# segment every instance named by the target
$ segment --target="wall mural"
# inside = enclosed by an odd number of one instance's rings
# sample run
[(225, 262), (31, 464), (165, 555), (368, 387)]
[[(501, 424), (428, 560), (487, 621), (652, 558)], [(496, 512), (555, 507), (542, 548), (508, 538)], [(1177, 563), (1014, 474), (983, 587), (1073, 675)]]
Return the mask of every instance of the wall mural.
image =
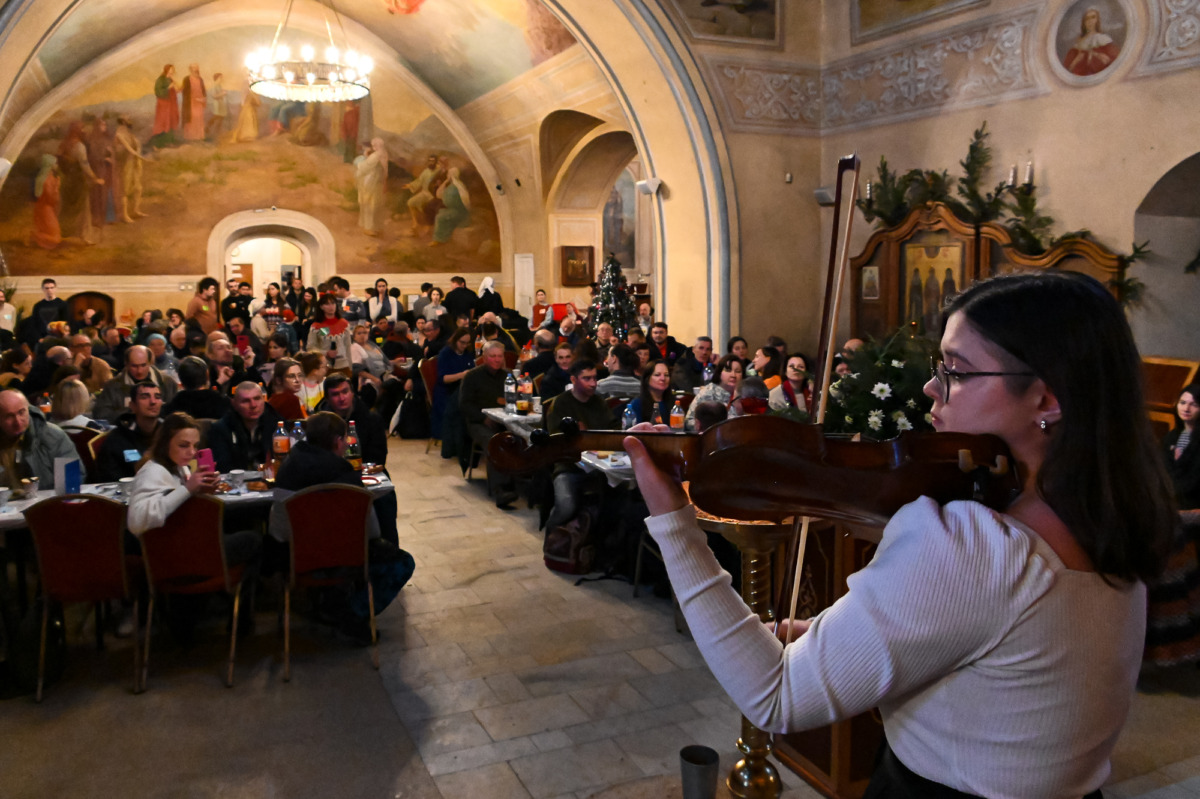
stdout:
[(621, 172), (614, 185), (603, 211), (603, 250), (601, 262), (612, 253), (624, 269), (632, 269), (636, 267), (636, 249), (637, 197), (634, 177), (628, 168)]
[(695, 39), (708, 39), (727, 43), (768, 44), (778, 44), (781, 28), (778, 0), (673, 0), (675, 7), (683, 18), (689, 31)]
[(371, 98), (357, 103), (327, 104), (282, 103), (249, 93), (240, 64), (246, 51), (272, 31), (265, 29), (240, 29), (204, 34), (143, 58), (67, 100), (28, 142), (0, 191), (0, 240), (12, 274), (197, 274), (205, 272), (207, 239), (214, 224), (233, 212), (276, 206), (308, 214), (322, 221), (335, 237), (339, 272), (356, 273), (499, 272), (500, 266), (499, 224), (490, 197), (473, 163), (434, 111), (404, 85), (377, 72)]
[(909, 0), (899, 3), (894, 0), (854, 0), (850, 3), (851, 21), (851, 39), (854, 44), (889, 35), (899, 31), (914, 27), (962, 10), (986, 5), (990, 0)]

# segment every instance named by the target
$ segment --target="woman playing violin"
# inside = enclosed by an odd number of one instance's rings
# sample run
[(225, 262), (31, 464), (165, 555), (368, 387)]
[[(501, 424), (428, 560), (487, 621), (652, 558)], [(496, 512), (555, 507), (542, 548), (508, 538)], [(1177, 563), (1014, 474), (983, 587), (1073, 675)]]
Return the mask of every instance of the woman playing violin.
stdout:
[(893, 515), (872, 562), (848, 579), (849, 592), (813, 619), (791, 622), (798, 639), (785, 647), (744, 605), (713, 558), (680, 487), (653, 465), (639, 440), (626, 440), (651, 517), (646, 523), (661, 547), (676, 594), (703, 655), (724, 688), (753, 723), (769, 731), (801, 731), (879, 707), (887, 736), (867, 797), (1096, 797), (1110, 770), (1109, 758), (1128, 712), (1145, 640), (1146, 580), (1155, 576), (1174, 522), (1169, 485), (1142, 404), (1139, 358), (1120, 306), (1097, 282), (1077, 274), (1044, 273), (1001, 277), (974, 285), (948, 305), (940, 360), (926, 386), (936, 430), (1000, 436), (1007, 445), (1023, 477), (1023, 488), (1003, 513), (969, 500), (939, 505), (923, 496)]

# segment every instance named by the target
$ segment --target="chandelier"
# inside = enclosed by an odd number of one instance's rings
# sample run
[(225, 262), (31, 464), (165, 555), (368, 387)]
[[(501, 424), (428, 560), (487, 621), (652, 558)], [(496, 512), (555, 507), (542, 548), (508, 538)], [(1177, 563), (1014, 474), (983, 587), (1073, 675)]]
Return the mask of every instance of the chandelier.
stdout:
[[(295, 54), (287, 44), (280, 44), (280, 37), (287, 27), (294, 0), (288, 0), (270, 47), (262, 47), (246, 55), (245, 64), (249, 73), (251, 92), (276, 100), (306, 102), (340, 102), (360, 99), (368, 95), (370, 90), (369, 76), (374, 66), (372, 59), (353, 50), (339, 49), (335, 44), (328, 18), (324, 19), (328, 40), (321, 60), (317, 60), (315, 47), (308, 43), (301, 44)], [(330, 5), (344, 43), (347, 39), (340, 19), (330, 0)]]

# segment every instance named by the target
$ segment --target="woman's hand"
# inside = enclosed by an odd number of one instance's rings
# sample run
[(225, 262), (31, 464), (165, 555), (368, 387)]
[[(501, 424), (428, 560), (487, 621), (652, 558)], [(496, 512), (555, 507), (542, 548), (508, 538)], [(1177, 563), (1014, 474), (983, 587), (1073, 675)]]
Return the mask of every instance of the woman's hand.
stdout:
[(219, 479), (218, 473), (210, 470), (206, 471), (197, 470), (189, 475), (184, 484), (191, 494), (213, 492)]
[[(657, 467), (653, 462), (647, 450), (640, 440), (632, 436), (624, 438), (624, 446), (635, 472), (638, 488), (642, 495), (652, 516), (658, 516), (673, 512), (688, 505), (687, 498), (678, 482)], [(642, 423), (632, 428), (630, 432), (644, 432), (650, 430), (662, 432), (671, 430), (667, 425), (654, 426), (647, 423)]]

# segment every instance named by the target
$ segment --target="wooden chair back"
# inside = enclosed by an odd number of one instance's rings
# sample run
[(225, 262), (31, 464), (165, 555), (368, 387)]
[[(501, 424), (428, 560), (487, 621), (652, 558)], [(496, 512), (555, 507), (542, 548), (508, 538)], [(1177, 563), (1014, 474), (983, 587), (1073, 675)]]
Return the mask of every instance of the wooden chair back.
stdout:
[(435, 358), (427, 358), (420, 361), (418, 365), (418, 369), (425, 387), (425, 396), (428, 409), (432, 410), (432, 398), (434, 387), (437, 381), (437, 363)]
[(176, 593), (206, 593), (224, 590), (233, 593), (241, 577), (230, 573), (225, 556), (223, 536), (223, 501), (209, 495), (195, 494), (170, 515), (163, 526), (145, 532), (141, 538), (148, 579), (155, 592)]
[(102, 431), (85, 428), (78, 428), (65, 431), (74, 445), (84, 470), (84, 482), (96, 482), (95, 473), (95, 458), (89, 446), (91, 440), (106, 434)]

